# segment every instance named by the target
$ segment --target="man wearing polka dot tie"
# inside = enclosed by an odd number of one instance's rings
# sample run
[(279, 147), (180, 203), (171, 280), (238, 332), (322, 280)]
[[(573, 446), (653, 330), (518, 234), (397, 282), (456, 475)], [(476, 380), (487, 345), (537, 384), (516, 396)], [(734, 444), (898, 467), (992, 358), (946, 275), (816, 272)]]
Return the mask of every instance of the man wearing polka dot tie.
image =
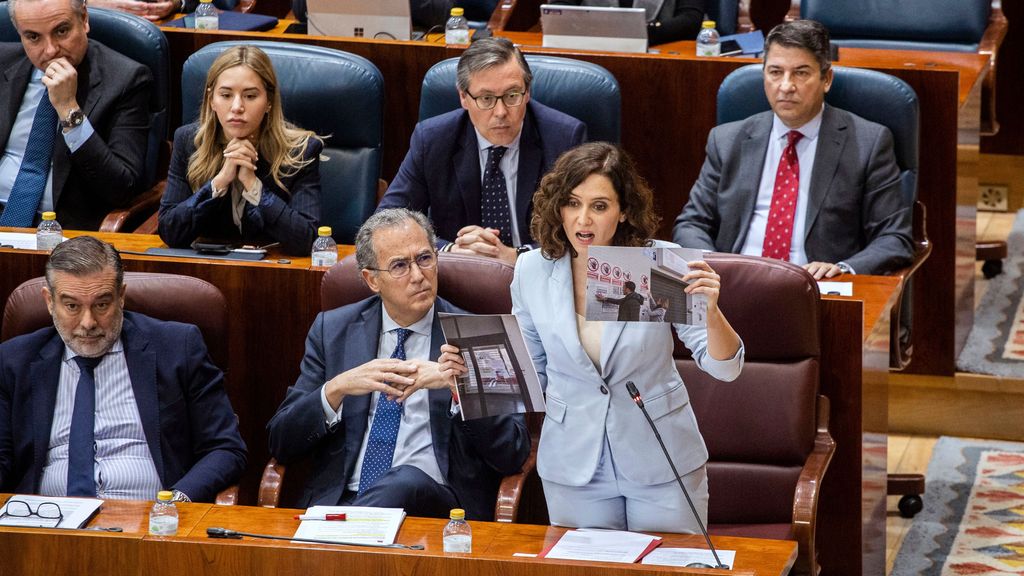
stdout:
[(530, 451), (530, 441), (522, 415), (494, 417), (462, 422), (453, 399), (455, 377), (466, 370), (456, 348), (446, 345), (436, 312), (465, 313), (437, 296), (436, 237), (424, 214), (400, 208), (380, 211), (367, 220), (356, 235), (356, 256), (364, 281), (377, 294), (366, 300), (319, 314), (309, 333), (299, 378), (268, 425), (271, 453), (283, 464), (310, 458), (313, 467), (299, 506), (338, 505), (398, 507), (415, 516), (447, 517), (451, 508), (464, 508), (470, 519), (492, 520), (500, 478), (518, 472)]
[(706, 162), (675, 225), (672, 239), (681, 246), (777, 258), (801, 265), (817, 279), (831, 278), (843, 273), (883, 274), (908, 265), (912, 258), (911, 207), (903, 203), (892, 135), (887, 128), (823, 103), (832, 82), (831, 53), (827, 29), (816, 21), (798, 20), (776, 26), (765, 39), (764, 88), (772, 110), (714, 128), (708, 137)]
[(490, 38), (474, 42), (461, 56), (457, 68), (457, 87), (462, 108), (420, 122), (413, 133), (409, 151), (377, 209), (403, 207), (429, 214), (441, 239), (439, 249), (494, 257), (513, 264), (519, 254), (531, 248), (530, 221), (533, 194), (543, 176), (562, 153), (586, 141), (586, 126), (579, 120), (531, 100), (532, 73), (522, 53), (506, 38)]

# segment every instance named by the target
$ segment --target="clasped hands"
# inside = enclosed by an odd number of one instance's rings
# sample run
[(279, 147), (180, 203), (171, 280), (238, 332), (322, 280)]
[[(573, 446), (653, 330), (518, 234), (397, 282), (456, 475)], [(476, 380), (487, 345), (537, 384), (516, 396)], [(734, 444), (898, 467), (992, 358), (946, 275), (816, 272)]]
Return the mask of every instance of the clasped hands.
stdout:
[(500, 238), (500, 231), (493, 228), (485, 228), (478, 225), (470, 225), (460, 229), (450, 251), (454, 253), (473, 254), (495, 258), (514, 265), (517, 258), (516, 249), (503, 244)]
[(441, 346), (441, 354), (437, 362), (421, 360), (375, 359), (335, 376), (325, 384), (325, 394), (330, 405), (336, 410), (344, 396), (359, 396), (379, 392), (391, 400), (402, 403), (419, 389), (438, 389), (449, 388), (456, 396), (456, 378), (466, 373), (467, 369), (457, 347), (446, 344)]
[(214, 198), (219, 197), (227, 191), (231, 183), (237, 180), (243, 185), (243, 195), (247, 201), (255, 205), (259, 203), (259, 195), (251, 193), (257, 190), (258, 179), (255, 173), (258, 160), (258, 153), (252, 141), (244, 138), (233, 138), (226, 145), (223, 152), (224, 161), (220, 170), (214, 177), (211, 183), (214, 191)]

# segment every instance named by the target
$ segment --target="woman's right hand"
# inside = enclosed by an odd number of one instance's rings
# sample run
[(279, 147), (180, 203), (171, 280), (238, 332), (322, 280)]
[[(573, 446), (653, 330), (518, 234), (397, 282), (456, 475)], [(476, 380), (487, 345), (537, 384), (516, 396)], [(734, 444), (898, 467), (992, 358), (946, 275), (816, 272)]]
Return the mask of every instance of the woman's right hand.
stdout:
[(212, 183), (215, 192), (219, 190), (226, 190), (238, 177), (238, 173), (241, 168), (255, 171), (258, 157), (255, 147), (249, 140), (234, 138), (225, 147), (223, 153), (224, 162), (218, 174), (213, 178)]

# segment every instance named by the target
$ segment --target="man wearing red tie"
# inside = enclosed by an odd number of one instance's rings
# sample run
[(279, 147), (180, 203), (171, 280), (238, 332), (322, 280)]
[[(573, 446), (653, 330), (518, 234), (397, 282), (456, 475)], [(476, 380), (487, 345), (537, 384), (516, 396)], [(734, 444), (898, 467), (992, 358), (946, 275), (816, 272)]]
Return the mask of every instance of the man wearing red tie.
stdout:
[(681, 246), (783, 259), (803, 266), (817, 279), (834, 277), (842, 273), (881, 274), (906, 266), (912, 258), (911, 208), (902, 201), (892, 135), (887, 128), (823, 103), (833, 78), (828, 32), (819, 22), (800, 20), (777, 25), (765, 41), (764, 88), (772, 110), (714, 128), (708, 137), (706, 162), (675, 225), (672, 238)]

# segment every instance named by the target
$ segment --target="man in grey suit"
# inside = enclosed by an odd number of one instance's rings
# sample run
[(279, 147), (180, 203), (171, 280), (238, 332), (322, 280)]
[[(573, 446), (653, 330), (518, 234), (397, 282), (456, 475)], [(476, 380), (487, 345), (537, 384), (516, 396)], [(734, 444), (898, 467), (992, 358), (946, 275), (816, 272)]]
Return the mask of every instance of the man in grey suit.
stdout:
[(63, 228), (95, 230), (110, 209), (125, 205), (140, 191), (148, 131), (148, 103), (153, 80), (147, 68), (87, 38), (89, 20), (84, 0), (11, 0), (9, 10), (21, 38), (21, 44), (0, 44), (0, 122), (0, 203), (5, 206), (0, 225), (33, 226), (41, 212), (55, 210)]
[(828, 32), (819, 22), (800, 20), (777, 25), (765, 41), (764, 88), (772, 110), (714, 128), (708, 137), (706, 161), (673, 230), (674, 241), (686, 247), (779, 258), (804, 266), (816, 279), (829, 278), (845, 273), (881, 274), (903, 267), (912, 259), (911, 210), (902, 200), (892, 135), (887, 128), (823, 103), (833, 78)]
[(620, 298), (616, 298), (608, 297), (603, 294), (598, 294), (596, 297), (598, 301), (618, 305), (618, 310), (617, 321), (638, 321), (640, 318), (640, 311), (644, 300), (643, 296), (635, 292), (635, 283), (631, 281), (626, 281), (623, 286), (624, 295)]

